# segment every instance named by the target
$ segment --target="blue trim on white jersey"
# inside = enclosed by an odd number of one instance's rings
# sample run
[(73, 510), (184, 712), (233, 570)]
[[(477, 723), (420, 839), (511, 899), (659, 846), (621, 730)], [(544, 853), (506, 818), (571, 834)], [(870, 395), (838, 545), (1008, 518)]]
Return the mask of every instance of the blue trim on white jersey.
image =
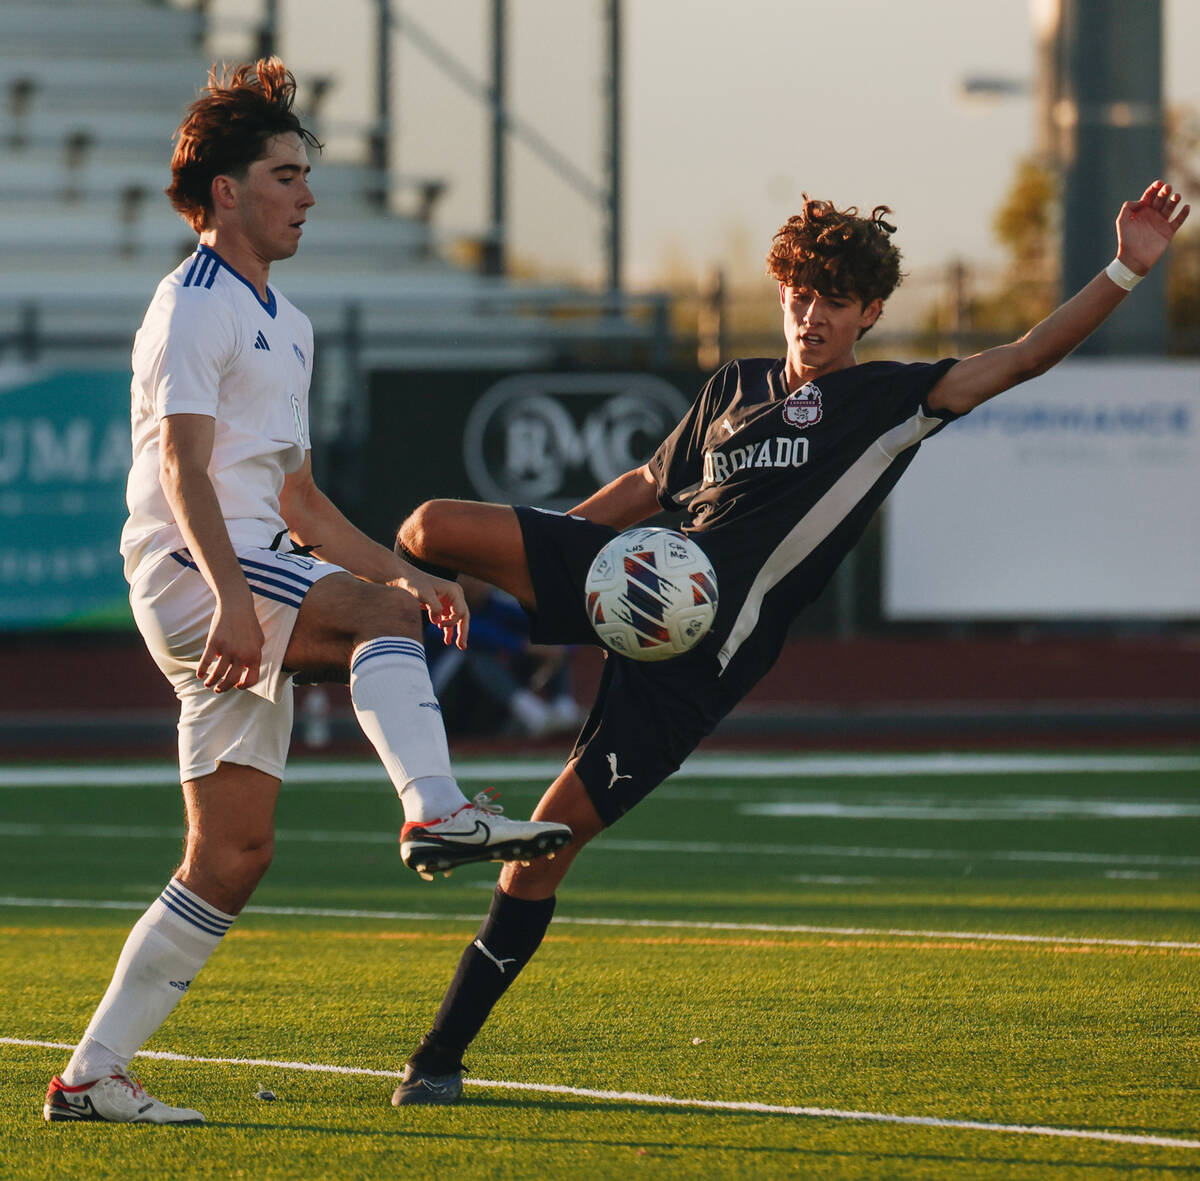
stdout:
[(203, 287), (210, 290), (222, 264), (218, 256), (211, 254), (203, 254), (198, 250), (188, 271), (181, 286)]
[(222, 267), (247, 287), (253, 294), (260, 306), (273, 319), (277, 316), (278, 304), (274, 290), (268, 285), (268, 298), (264, 302), (256, 287), (210, 247), (199, 243), (192, 264), (183, 280), (182, 286), (201, 286), (211, 289), (217, 274)]

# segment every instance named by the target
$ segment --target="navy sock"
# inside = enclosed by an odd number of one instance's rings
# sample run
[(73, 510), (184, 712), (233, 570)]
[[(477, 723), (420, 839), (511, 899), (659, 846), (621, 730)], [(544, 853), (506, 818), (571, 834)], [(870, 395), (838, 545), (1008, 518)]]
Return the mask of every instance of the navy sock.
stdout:
[(553, 916), (556, 899), (525, 900), (508, 895), (497, 886), (488, 915), (462, 957), (430, 1030), (408, 1062), (423, 1072), (436, 1075), (449, 1074), (462, 1069), (462, 1055), (482, 1027), (492, 1009), (540, 945)]

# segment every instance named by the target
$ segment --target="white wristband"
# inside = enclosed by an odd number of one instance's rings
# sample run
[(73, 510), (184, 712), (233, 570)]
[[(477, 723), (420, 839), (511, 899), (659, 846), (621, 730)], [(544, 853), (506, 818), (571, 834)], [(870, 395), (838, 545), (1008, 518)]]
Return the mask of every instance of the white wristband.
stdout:
[(1145, 277), (1134, 272), (1118, 259), (1114, 258), (1105, 269), (1105, 273), (1112, 282), (1126, 291), (1131, 291)]

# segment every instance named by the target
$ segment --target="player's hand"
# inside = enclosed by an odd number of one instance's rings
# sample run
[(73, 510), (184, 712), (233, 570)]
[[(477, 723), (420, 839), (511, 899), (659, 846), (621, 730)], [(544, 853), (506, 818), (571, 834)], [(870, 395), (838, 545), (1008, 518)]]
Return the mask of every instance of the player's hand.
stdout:
[(416, 597), (434, 625), (442, 630), (444, 643), (449, 646), (453, 644), (460, 649), (466, 649), (469, 626), (469, 611), (462, 588), (457, 582), (434, 577), (405, 563), (407, 573), (389, 581), (388, 585), (399, 587)]
[(198, 669), (198, 675), (206, 686), (218, 694), (234, 688), (242, 689), (249, 688), (259, 680), (264, 636), (251, 600), (236, 607), (217, 605)]
[(1170, 185), (1156, 180), (1145, 191), (1139, 200), (1123, 204), (1116, 222), (1118, 243), (1117, 258), (1138, 275), (1145, 275), (1165, 251), (1174, 235), (1183, 224), (1190, 211), (1190, 206), (1181, 202), (1180, 194), (1173, 191)]

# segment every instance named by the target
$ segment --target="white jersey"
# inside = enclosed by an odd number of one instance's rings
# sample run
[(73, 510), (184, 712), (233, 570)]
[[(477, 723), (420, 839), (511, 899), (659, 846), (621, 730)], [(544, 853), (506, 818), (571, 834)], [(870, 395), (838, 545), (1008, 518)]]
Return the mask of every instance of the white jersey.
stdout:
[(131, 582), (137, 570), (186, 544), (159, 483), (159, 424), (164, 416), (180, 413), (207, 415), (215, 420), (214, 446), (208, 470), (233, 546), (267, 546), (285, 526), (278, 507), (284, 476), (300, 467), (310, 446), (308, 401), (314, 338), (310, 321), (272, 287), (264, 303), (253, 286), (204, 244), (160, 283), (134, 341), (131, 414), (133, 458), (127, 486), (128, 518), (120, 540), (126, 576)]

